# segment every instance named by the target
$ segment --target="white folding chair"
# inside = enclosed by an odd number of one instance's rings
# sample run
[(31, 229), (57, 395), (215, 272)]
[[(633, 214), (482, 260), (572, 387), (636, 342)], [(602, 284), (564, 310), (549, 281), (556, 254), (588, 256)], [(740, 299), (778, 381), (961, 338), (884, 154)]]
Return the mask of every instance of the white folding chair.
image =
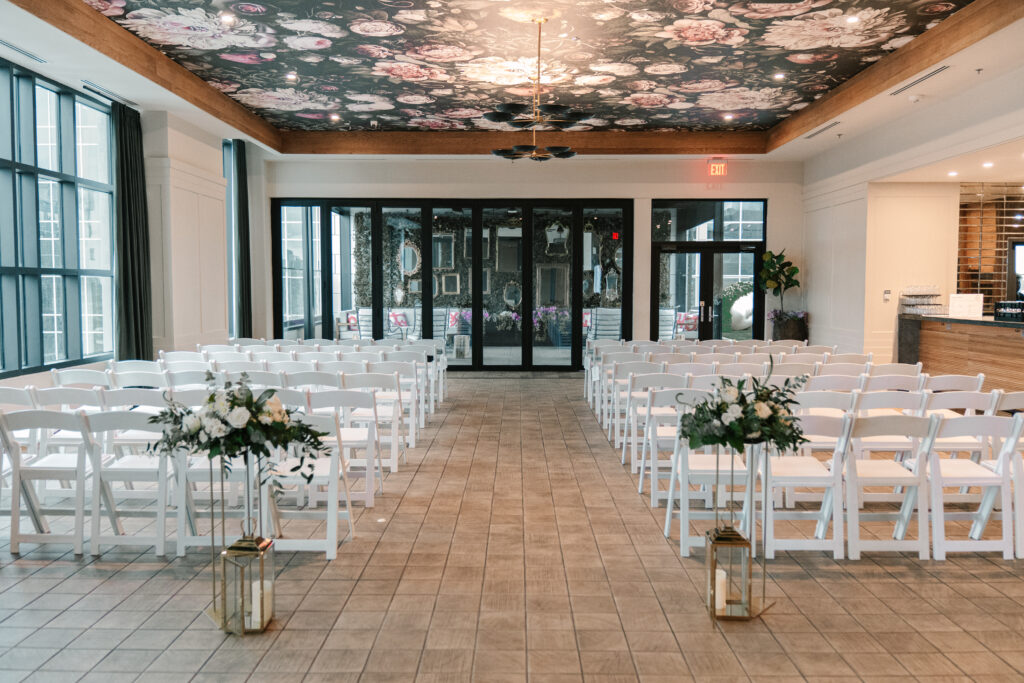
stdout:
[[(342, 453), (346, 446), (341, 439), (338, 415), (333, 412), (329, 414), (298, 414), (295, 418), (326, 435), (321, 438), (321, 443), (327, 447), (329, 452), (326, 457), (316, 457), (313, 461), (312, 478), (308, 480), (293, 470), (301, 465), (299, 457), (291, 453), (273, 466), (272, 475), (282, 487), (293, 486), (297, 491), (309, 486), (310, 492), (309, 509), (284, 510), (268, 495), (267, 502), (275, 517), (275, 527), (283, 529), (279, 519), (286, 518), (321, 520), (325, 515), (315, 509), (320, 498), (319, 489), (325, 489), (323, 498), (326, 508), (326, 521), (323, 538), (297, 537), (277, 533), (273, 543), (278, 551), (323, 551), (327, 560), (336, 559), (339, 542), (338, 525), (343, 518), (348, 526), (347, 540), (355, 537), (348, 474), (349, 463)], [(339, 502), (343, 497), (345, 505), (342, 509)]]
[(615, 447), (619, 447), (621, 436), (617, 428), (621, 425), (621, 411), (625, 405), (625, 394), (630, 375), (641, 374), (659, 373), (664, 371), (664, 365), (643, 361), (630, 361), (628, 362), (613, 362), (603, 382), (601, 391), (603, 408), (601, 422), (606, 427), (608, 439), (612, 442)]
[[(834, 443), (832, 457), (825, 463), (802, 449), (766, 458), (762, 481), (766, 502), (764, 533), (765, 558), (774, 559), (777, 550), (810, 550), (831, 551), (835, 559), (842, 559), (844, 552), (842, 476), (854, 419), (850, 412), (840, 417), (805, 415), (798, 417), (805, 437), (814, 437)], [(822, 489), (820, 509), (816, 510), (776, 510), (776, 491), (792, 490), (797, 487)], [(792, 538), (777, 535), (776, 520), (809, 520), (815, 522), (815, 530), (812, 537)], [(827, 538), (830, 520), (833, 527), (832, 538)]]
[[(639, 474), (638, 481), (638, 494), (643, 494), (645, 476), (649, 474), (651, 507), (658, 507), (663, 498), (669, 501), (670, 508), (673, 494), (671, 483), (667, 492), (660, 489), (659, 483), (664, 472), (660, 454), (662, 450), (674, 450), (674, 445), (678, 438), (678, 418), (681, 412), (686, 412), (693, 405), (710, 397), (711, 393), (697, 390), (669, 387), (648, 389), (648, 395), (645, 402), (646, 408), (644, 436), (640, 460), (636, 469)], [(667, 473), (671, 477), (673, 473), (671, 465)]]
[(641, 362), (646, 360), (646, 354), (635, 353), (631, 350), (626, 351), (620, 350), (606, 350), (595, 356), (594, 363), (590, 374), (591, 394), (590, 398), (591, 408), (601, 421), (605, 408), (604, 403), (604, 389), (607, 378), (611, 374), (612, 366), (617, 362)]
[(782, 362), (774, 364), (770, 370), (771, 376), (788, 377), (803, 376), (812, 377), (816, 375), (820, 367), (819, 363), (814, 364)]
[[(350, 490), (350, 497), (361, 500), (366, 508), (374, 507), (375, 488), (383, 494), (383, 461), (379, 437), (376, 399), (372, 391), (327, 390), (309, 394), (309, 410), (311, 414), (337, 414), (341, 454), (349, 466), (362, 467), (364, 486), (362, 494)], [(351, 452), (361, 450), (363, 454), (361, 458), (352, 457)], [(357, 473), (350, 470), (349, 475)]]
[(632, 375), (629, 379), (625, 411), (625, 423), (623, 429), (621, 463), (625, 465), (626, 459), (627, 441), (626, 434), (628, 433), (631, 471), (636, 472), (638, 464), (637, 456), (639, 447), (638, 434), (641, 428), (646, 429), (647, 419), (652, 410), (661, 411), (675, 419), (675, 409), (651, 409), (646, 405), (650, 390), (671, 388), (680, 389), (687, 389), (688, 379), (685, 374), (652, 373), (648, 374)]
[(368, 362), (366, 371), (371, 374), (398, 374), (401, 395), (401, 405), (408, 413), (408, 422), (409, 446), (414, 448), (418, 429), (425, 428), (425, 399), (426, 388), (425, 365), (420, 365), (415, 362), (397, 361)]
[(836, 353), (830, 354), (827, 360), (827, 364), (855, 364), (864, 367), (871, 363), (873, 358), (873, 353)]
[(205, 372), (213, 369), (213, 363), (205, 361), (166, 361), (160, 360), (161, 369), (166, 372), (179, 372), (192, 371)]
[(872, 364), (869, 370), (869, 376), (896, 376), (903, 375), (916, 377), (921, 375), (922, 367), (922, 363), (919, 362), (915, 364), (903, 363), (894, 363)]
[(204, 356), (207, 361), (213, 362), (228, 363), (247, 362), (252, 361), (252, 351), (221, 351), (219, 352), (204, 352)]
[(99, 389), (100, 405), (104, 411), (137, 411), (148, 416), (154, 415), (167, 407), (167, 391), (163, 389), (145, 388), (121, 388), (116, 389)]
[(268, 361), (266, 369), (269, 371), (279, 373), (287, 373), (308, 372), (313, 371), (317, 368), (315, 362), (302, 360), (280, 360), (278, 361)]
[(365, 373), (367, 364), (365, 361), (321, 361), (316, 363), (316, 370), (323, 372), (347, 374), (354, 374)]
[(844, 375), (858, 377), (863, 374), (867, 374), (870, 367), (870, 363), (859, 364), (853, 363), (835, 362), (830, 358), (828, 362), (819, 367), (818, 376)]
[(826, 362), (828, 358), (828, 353), (816, 353), (803, 352), (790, 354), (786, 353), (781, 355), (781, 359), (775, 364), (805, 364), (809, 365), (822, 364)]
[(772, 361), (772, 355), (767, 353), (747, 352), (748, 353), (740, 352), (738, 356), (738, 363), (759, 364), (768, 363)]
[(806, 345), (796, 349), (797, 354), (831, 355), (836, 353), (837, 346), (821, 345)]
[(137, 372), (133, 371), (123, 372), (115, 372), (110, 373), (111, 379), (110, 386), (113, 388), (127, 388), (131, 387), (150, 388), (166, 388), (168, 385), (168, 379), (165, 373), (161, 372)]
[(202, 353), (236, 353), (240, 351), (240, 347), (236, 344), (197, 344), (196, 351)]
[[(865, 378), (861, 386), (862, 391), (867, 392), (917, 392), (921, 390), (927, 376), (921, 375), (898, 375), (870, 375)], [(822, 367), (826, 369), (827, 365)]]
[(865, 375), (822, 375), (810, 376), (803, 388), (804, 391), (821, 391), (848, 392), (854, 391), (860, 389), (867, 376)]
[(270, 368), (264, 362), (247, 360), (241, 361), (212, 361), (214, 371), (221, 373), (235, 372), (239, 373), (244, 372), (269, 371), (276, 372), (280, 372), (281, 370)]
[[(856, 418), (850, 436), (855, 450), (857, 442), (872, 441), (910, 443), (909, 450), (914, 456), (915, 468), (909, 469), (891, 459), (847, 457), (845, 471), (847, 528), (849, 559), (859, 560), (862, 551), (892, 550), (897, 551), (917, 551), (920, 559), (927, 559), (929, 555), (928, 506), (921, 501), (919, 493), (926, 484), (923, 464), (932, 448), (941, 420), (940, 416), (924, 417), (911, 415), (892, 414)], [(892, 513), (860, 513), (863, 488), (876, 486), (894, 487), (904, 491), (899, 511), (896, 515), (892, 539), (861, 539), (860, 519), (884, 520), (894, 518)], [(905, 540), (905, 533), (916, 508), (918, 523), (918, 539)]]
[[(356, 410), (350, 414), (346, 414), (346, 418), (355, 418), (365, 421), (372, 418), (378, 427), (377, 437), (379, 442), (386, 437), (390, 444), (390, 457), (387, 463), (390, 472), (397, 472), (399, 455), (405, 460), (406, 437), (403, 433), (403, 416), (405, 412), (402, 401), (401, 383), (397, 374), (375, 373), (365, 373), (341, 376), (342, 389), (367, 392), (374, 395), (376, 406), (372, 414), (364, 410)], [(387, 434), (382, 434), (379, 426), (388, 425)], [(415, 424), (410, 424), (408, 428), (413, 429)], [(409, 447), (416, 447), (411, 442)]]
[(717, 374), (728, 376), (749, 375), (755, 378), (760, 379), (767, 375), (768, 369), (768, 363), (745, 363), (738, 362), (734, 363), (720, 363), (717, 369)]
[(255, 362), (266, 363), (268, 364), (282, 361), (286, 362), (296, 360), (292, 353), (281, 351), (276, 351), (272, 352), (252, 352), (250, 355), (250, 359)]
[(108, 362), (108, 370), (115, 372), (135, 372), (158, 373), (164, 371), (160, 361), (140, 360), (124, 360), (120, 361), (112, 360)]
[(677, 363), (666, 365), (665, 372), (672, 374), (683, 376), (688, 375), (695, 375), (716, 374), (718, 364), (713, 362), (708, 364), (695, 362), (693, 363)]
[(189, 351), (161, 351), (159, 353), (159, 359), (165, 363), (182, 361), (203, 362), (207, 362), (205, 355), (199, 352)]
[[(927, 475), (930, 483), (933, 545), (933, 558), (944, 561), (948, 552), (977, 552), (1000, 551), (1006, 560), (1014, 559), (1014, 509), (1012, 495), (1012, 474), (1013, 462), (1024, 425), (1024, 415), (1019, 414), (1012, 418), (997, 416), (968, 416), (944, 419), (939, 427), (937, 440), (959, 440), (967, 438), (994, 444), (995, 459), (986, 465), (961, 458), (943, 458), (939, 455), (942, 447), (936, 444), (930, 454)], [(983, 491), (982, 500), (973, 518), (968, 540), (947, 539), (945, 523), (947, 516), (943, 490), (947, 487), (980, 487)], [(983, 539), (983, 533), (998, 499), (1002, 513), (1000, 538), (991, 540)], [(1016, 511), (1017, 521), (1022, 521), (1019, 507)]]
[(325, 388), (332, 389), (336, 389), (341, 388), (341, 377), (339, 373), (315, 371), (289, 373), (287, 372), (281, 374), (282, 380), (281, 386), (289, 388), (317, 390)]
[(955, 392), (959, 391), (974, 392), (981, 392), (985, 381), (985, 376), (982, 372), (976, 375), (947, 375), (927, 376), (923, 388), (926, 390), (934, 392)]
[(50, 373), (53, 386), (60, 387), (75, 386), (80, 387), (110, 387), (111, 383), (110, 375), (106, 371), (80, 368), (70, 368), (66, 369), (52, 369)]
[(720, 365), (725, 364), (733, 364), (739, 361), (737, 360), (740, 354), (731, 353), (716, 352), (708, 354), (699, 354), (694, 356), (694, 362), (708, 363), (715, 362)]
[(686, 353), (665, 352), (651, 354), (650, 362), (663, 363), (667, 366), (673, 364), (687, 364), (691, 362), (692, 354)]
[(235, 383), (240, 383), (244, 381), (250, 388), (273, 388), (282, 387), (282, 373), (259, 370), (252, 371), (233, 371), (224, 373), (223, 380)]
[[(432, 414), (435, 412), (435, 396), (437, 385), (437, 379), (438, 365), (436, 357), (433, 361), (428, 361), (428, 355), (426, 351), (413, 349), (403, 346), (400, 350), (386, 351), (383, 355), (383, 362), (410, 362), (415, 364), (420, 374), (419, 384), (419, 394), (424, 408)], [(421, 421), (421, 427), (425, 425)]]
[[(40, 543), (71, 543), (76, 555), (83, 554), (84, 538), (86, 482), (91, 473), (88, 451), (83, 433), (85, 425), (81, 414), (47, 410), (26, 410), (0, 414), (0, 440), (11, 464), (10, 553), (19, 555), (21, 542)], [(65, 497), (73, 496), (74, 501), (72, 509), (52, 508), (43, 509), (33, 487), (34, 482), (73, 482), (73, 489), (66, 490)], [(74, 517), (72, 533), (63, 534), (51, 533), (46, 515), (70, 515)], [(21, 532), (22, 498), (35, 527), (36, 533)], [(58, 441), (42, 438), (37, 439), (24, 436), (34, 434), (48, 435), (58, 432), (64, 437)]]
[[(222, 385), (226, 378), (227, 373), (208, 369), (204, 370), (180, 371), (169, 371), (165, 374), (168, 387), (174, 390), (189, 389), (196, 389), (208, 387), (211, 381), (217, 385)], [(255, 370), (238, 370), (239, 375), (243, 372), (259, 372)], [(207, 379), (212, 376), (212, 380)]]
[(340, 355), (340, 359), (344, 361), (378, 362), (382, 360), (383, 349), (376, 351), (359, 351), (345, 352)]
[[(153, 545), (157, 556), (165, 556), (167, 507), (170, 479), (167, 459), (164, 455), (145, 453), (146, 446), (160, 439), (164, 425), (150, 423), (150, 414), (139, 411), (120, 410), (98, 413), (84, 417), (86, 428), (84, 432), (90, 453), (92, 475), (90, 553), (97, 557), (100, 553), (103, 545)], [(126, 534), (119, 518), (128, 512), (117, 509), (113, 486), (115, 482), (131, 487), (132, 500), (145, 496), (154, 503), (152, 508), (133, 507), (129, 514), (154, 518), (153, 532)], [(105, 504), (111, 523), (111, 535), (101, 533), (101, 508)], [(139, 489), (134, 486), (138, 483), (151, 483), (156, 485), (156, 490)]]

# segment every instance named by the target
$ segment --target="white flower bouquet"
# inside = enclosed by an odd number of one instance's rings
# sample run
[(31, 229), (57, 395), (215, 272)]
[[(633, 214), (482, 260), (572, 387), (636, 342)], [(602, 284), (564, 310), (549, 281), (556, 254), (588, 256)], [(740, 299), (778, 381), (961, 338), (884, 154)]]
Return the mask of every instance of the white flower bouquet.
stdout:
[(693, 406), (693, 410), (682, 415), (680, 420), (679, 437), (687, 440), (691, 449), (710, 445), (729, 446), (739, 453), (745, 444), (767, 443), (782, 451), (791, 449), (806, 441), (798, 421), (792, 414), (796, 390), (805, 383), (806, 377), (790, 377), (780, 386), (769, 385), (766, 381), (741, 379), (735, 382), (728, 378), (722, 378), (720, 386), (713, 397)]
[(169, 455), (176, 450), (205, 454), (211, 459), (220, 457), (229, 469), (232, 460), (253, 457), (261, 469), (272, 450), (294, 448), (300, 462), (292, 469), (308, 480), (312, 479), (313, 460), (327, 450), (320, 439), (326, 435), (293, 418), (293, 412), (285, 408), (273, 389), (266, 389), (257, 396), (249, 389), (244, 373), (240, 382), (228, 382), (222, 387), (213, 387), (213, 375), (206, 376), (211, 388), (208, 398), (197, 410), (168, 399), (167, 408), (151, 418), (150, 422), (164, 424), (163, 436), (151, 446), (151, 451)]

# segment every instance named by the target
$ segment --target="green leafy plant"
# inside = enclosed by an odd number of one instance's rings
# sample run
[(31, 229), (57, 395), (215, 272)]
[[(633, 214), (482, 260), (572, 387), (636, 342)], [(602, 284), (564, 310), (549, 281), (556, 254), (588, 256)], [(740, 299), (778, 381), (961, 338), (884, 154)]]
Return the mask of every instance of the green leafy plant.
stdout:
[(729, 446), (738, 452), (743, 450), (745, 444), (766, 443), (782, 452), (793, 449), (806, 441), (799, 422), (792, 414), (796, 391), (806, 382), (806, 376), (788, 377), (781, 386), (773, 386), (765, 380), (742, 379), (735, 382), (723, 377), (719, 388), (712, 397), (691, 406), (692, 410), (681, 415), (679, 426), (679, 438), (686, 440), (690, 448), (695, 449), (710, 445)]
[(784, 312), (784, 295), (787, 290), (798, 287), (800, 283), (796, 276), (800, 269), (785, 257), (785, 249), (777, 254), (771, 251), (766, 251), (762, 258), (762, 266), (758, 274), (759, 285), (764, 289), (779, 297), (780, 303), (780, 310)]

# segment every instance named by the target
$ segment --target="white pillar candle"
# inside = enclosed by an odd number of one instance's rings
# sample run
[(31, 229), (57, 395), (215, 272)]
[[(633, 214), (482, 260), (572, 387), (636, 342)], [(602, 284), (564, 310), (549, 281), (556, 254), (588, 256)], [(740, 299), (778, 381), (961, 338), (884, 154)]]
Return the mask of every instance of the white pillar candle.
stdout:
[[(260, 590), (261, 582), (257, 580), (252, 583), (252, 605), (250, 622), (248, 627), (254, 629), (259, 629), (263, 627), (263, 613), (262, 609), (263, 605), (260, 599)], [(274, 597), (273, 588), (273, 584), (268, 582), (265, 587), (264, 592), (264, 600), (267, 607), (267, 619), (273, 616), (273, 603)]]
[(724, 610), (726, 606), (728, 586), (727, 585), (727, 573), (722, 569), (716, 569), (715, 584), (715, 611), (719, 612)]

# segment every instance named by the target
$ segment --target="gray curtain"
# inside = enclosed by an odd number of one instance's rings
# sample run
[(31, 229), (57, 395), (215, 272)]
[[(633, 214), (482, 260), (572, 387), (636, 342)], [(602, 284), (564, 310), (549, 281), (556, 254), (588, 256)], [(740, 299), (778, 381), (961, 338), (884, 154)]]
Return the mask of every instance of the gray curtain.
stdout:
[(116, 300), (117, 338), (116, 354), (119, 359), (153, 359), (153, 351), (151, 283), (149, 233), (141, 123), (140, 114), (133, 109), (116, 102), (112, 106), (116, 153), (116, 202), (117, 296)]
[(252, 319), (252, 291), (249, 204), (247, 181), (246, 147), (244, 140), (232, 140), (233, 174), (233, 214), (235, 218), (236, 243), (237, 247), (236, 252), (237, 283), (236, 302), (238, 318), (235, 333), (237, 337), (252, 337), (253, 326)]

